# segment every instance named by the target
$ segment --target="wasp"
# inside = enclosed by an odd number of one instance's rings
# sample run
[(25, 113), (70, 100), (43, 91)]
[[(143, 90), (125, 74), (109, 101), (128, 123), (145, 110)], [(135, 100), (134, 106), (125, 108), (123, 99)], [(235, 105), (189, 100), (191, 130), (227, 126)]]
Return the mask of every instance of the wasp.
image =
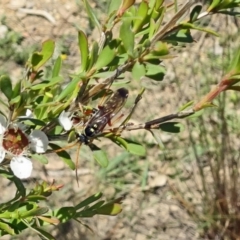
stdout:
[(114, 116), (121, 110), (125, 103), (127, 99), (128, 95), (128, 90), (125, 88), (120, 88), (114, 92), (102, 106), (98, 106), (98, 109), (95, 109), (92, 116), (86, 124), (82, 134), (78, 134), (78, 138), (81, 143), (89, 144), (92, 138), (94, 138), (98, 136), (103, 130), (106, 126), (107, 124), (111, 126), (111, 121)]

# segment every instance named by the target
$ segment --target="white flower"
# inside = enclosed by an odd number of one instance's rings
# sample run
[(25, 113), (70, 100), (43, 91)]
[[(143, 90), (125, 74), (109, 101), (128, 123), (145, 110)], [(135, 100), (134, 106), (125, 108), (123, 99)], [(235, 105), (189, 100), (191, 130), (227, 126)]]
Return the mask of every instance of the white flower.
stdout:
[(38, 153), (42, 153), (46, 152), (48, 145), (49, 142), (47, 137), (45, 133), (39, 130), (33, 130), (33, 131), (29, 136), (30, 143), (30, 147), (34, 152)]
[(32, 118), (33, 116), (33, 114), (31, 110), (29, 109), (27, 109), (25, 114), (26, 116), (27, 117)]
[(65, 131), (69, 131), (72, 128), (73, 124), (73, 123), (69, 117), (70, 113), (63, 111), (59, 116), (58, 120), (60, 125), (62, 126)]
[(33, 168), (31, 160), (29, 158), (22, 156), (17, 156), (19, 157), (14, 157), (12, 158), (10, 163), (10, 167), (13, 172), (15, 176), (21, 179), (29, 178), (31, 175), (32, 170)]
[(5, 118), (0, 114), (0, 164), (4, 159), (7, 153), (11, 158), (10, 167), (16, 177), (23, 179), (30, 177), (33, 168), (31, 160), (25, 156), (29, 148), (37, 153), (42, 153), (47, 150), (48, 142), (48, 138), (44, 133), (39, 130), (35, 130), (28, 136), (16, 125), (8, 126), (7, 128), (7, 123)]
[(0, 115), (0, 134), (3, 134), (5, 131), (7, 126), (7, 122), (4, 116), (2, 115)]

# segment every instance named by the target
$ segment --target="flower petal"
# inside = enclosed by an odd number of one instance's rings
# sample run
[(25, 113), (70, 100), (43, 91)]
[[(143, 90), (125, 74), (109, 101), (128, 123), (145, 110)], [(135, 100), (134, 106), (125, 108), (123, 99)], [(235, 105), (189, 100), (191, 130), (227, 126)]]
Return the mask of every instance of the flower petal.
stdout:
[(69, 117), (69, 115), (70, 113), (63, 111), (59, 116), (58, 120), (60, 125), (64, 128), (65, 131), (69, 131), (72, 128), (73, 124)]
[(15, 176), (21, 179), (29, 178), (31, 175), (32, 170), (33, 168), (31, 160), (27, 158), (22, 156), (17, 156), (19, 157), (13, 157), (10, 163), (10, 167), (13, 172)]
[(27, 109), (25, 114), (27, 118), (28, 117), (30, 118), (33, 117), (33, 114), (31, 110), (29, 109)]
[(45, 133), (39, 130), (33, 130), (29, 137), (30, 143), (30, 147), (34, 152), (39, 153), (44, 153), (47, 149), (49, 142), (49, 141)]
[(6, 131), (7, 123), (6, 118), (2, 115), (0, 113), (0, 134), (2, 134)]
[(5, 152), (4, 148), (0, 146), (0, 163), (4, 160), (6, 152)]

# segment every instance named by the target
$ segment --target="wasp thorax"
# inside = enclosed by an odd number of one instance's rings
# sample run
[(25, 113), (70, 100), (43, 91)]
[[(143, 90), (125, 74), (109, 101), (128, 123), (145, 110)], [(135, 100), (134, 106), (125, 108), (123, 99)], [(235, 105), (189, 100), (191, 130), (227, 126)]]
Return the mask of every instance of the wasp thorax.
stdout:
[(98, 128), (98, 125), (96, 124), (92, 125), (94, 126), (89, 126), (85, 128), (85, 132), (86, 136), (90, 137), (94, 136), (95, 133)]

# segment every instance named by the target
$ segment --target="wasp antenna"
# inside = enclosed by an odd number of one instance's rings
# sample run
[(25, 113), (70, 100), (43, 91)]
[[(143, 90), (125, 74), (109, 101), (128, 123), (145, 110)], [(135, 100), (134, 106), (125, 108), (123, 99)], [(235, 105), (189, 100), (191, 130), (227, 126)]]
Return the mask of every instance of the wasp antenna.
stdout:
[(80, 142), (77, 150), (77, 156), (75, 164), (75, 172), (78, 188), (79, 186), (78, 171), (77, 172), (78, 168), (79, 158), (81, 143)]
[(59, 152), (64, 151), (74, 146), (78, 143), (78, 140), (76, 141), (71, 144), (70, 144), (67, 146), (66, 147), (55, 150), (53, 151), (55, 152)]

